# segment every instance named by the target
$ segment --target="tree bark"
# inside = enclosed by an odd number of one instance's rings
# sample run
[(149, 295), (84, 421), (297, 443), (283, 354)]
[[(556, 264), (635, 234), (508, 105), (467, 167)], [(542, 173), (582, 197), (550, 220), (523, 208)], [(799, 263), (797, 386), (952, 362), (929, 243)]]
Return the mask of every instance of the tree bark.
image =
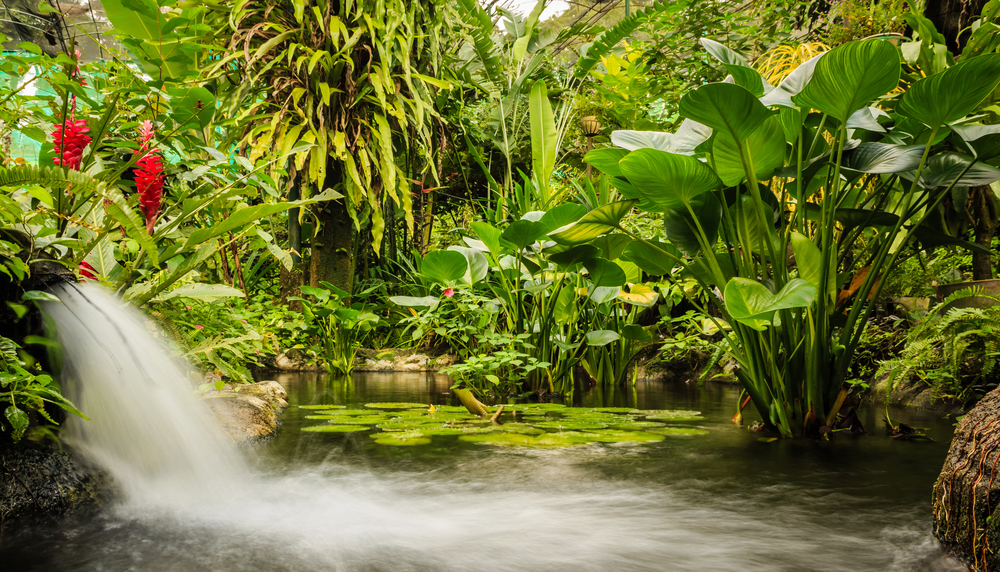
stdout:
[(320, 202), (313, 206), (316, 223), (318, 227), (313, 234), (310, 259), (310, 285), (318, 288), (323, 280), (346, 292), (351, 293), (354, 279), (354, 247), (355, 233), (354, 224), (348, 213), (345, 202), (342, 198), (341, 200)]
[[(975, 242), (991, 251), (992, 241), (996, 233), (998, 224), (996, 200), (990, 187), (985, 186), (973, 189), (972, 206), (975, 223)], [(985, 253), (973, 251), (972, 260), (973, 280), (988, 280), (993, 278), (993, 270), (991, 253)]]

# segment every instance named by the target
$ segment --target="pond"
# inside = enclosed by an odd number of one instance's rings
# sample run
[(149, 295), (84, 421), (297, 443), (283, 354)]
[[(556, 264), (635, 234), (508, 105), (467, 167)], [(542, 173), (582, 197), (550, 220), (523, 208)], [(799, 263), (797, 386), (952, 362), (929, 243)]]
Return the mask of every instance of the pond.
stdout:
[(916, 412), (890, 411), (892, 417), (924, 429), (936, 442), (897, 442), (883, 435), (880, 406), (860, 412), (870, 436), (839, 435), (829, 443), (804, 439), (769, 441), (733, 424), (737, 387), (641, 381), (635, 387), (609, 394), (594, 390), (576, 394), (574, 406), (697, 410), (704, 418), (675, 424), (704, 429), (703, 434), (668, 437), (649, 443), (597, 443), (565, 448), (500, 447), (437, 434), (429, 444), (405, 447), (377, 445), (367, 431), (351, 433), (303, 432), (301, 428), (325, 423), (305, 417), (316, 412), (301, 405), (342, 405), (359, 408), (370, 402), (410, 402), (439, 405), (454, 404), (446, 377), (428, 373), (357, 373), (349, 382), (315, 374), (280, 374), (275, 378), (288, 389), (290, 407), (283, 412), (280, 435), (247, 451), (251, 475), (187, 504), (123, 503), (63, 523), (59, 528), (43, 525), (15, 536), (5, 535), (0, 551), (0, 570), (77, 571), (346, 571), (535, 570), (948, 571), (965, 569), (942, 550), (931, 534), (930, 491), (947, 451), (954, 421)]

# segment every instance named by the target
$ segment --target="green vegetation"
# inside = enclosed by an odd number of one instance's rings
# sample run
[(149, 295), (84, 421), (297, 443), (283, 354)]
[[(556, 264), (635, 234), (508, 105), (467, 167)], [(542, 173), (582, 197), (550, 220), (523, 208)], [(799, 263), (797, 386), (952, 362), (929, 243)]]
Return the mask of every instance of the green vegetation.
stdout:
[[(16, 439), (24, 433), (28, 408), (46, 417), (43, 401), (72, 410), (55, 388), (57, 362), (44, 371), (16, 347), (40, 346), (40, 320), (26, 319), (42, 259), (111, 289), (146, 311), (175, 352), (206, 372), (204, 383), (246, 382), (284, 353), (343, 377), (353, 371), (360, 348), (403, 348), (457, 356), (446, 372), (468, 403), (510, 404), (575, 393), (581, 382), (611, 389), (636, 383), (641, 359), (690, 370), (704, 382), (724, 362), (742, 388), (735, 418), (751, 402), (767, 428), (786, 436), (816, 435), (842, 418), (845, 399), (880, 375), (924, 380), (941, 396), (970, 401), (991, 385), (995, 361), (991, 309), (914, 309), (894, 318), (884, 308), (888, 298), (931, 296), (935, 285), (993, 277), (999, 171), (1000, 0), (989, 2), (961, 43), (945, 37), (915, 4), (756, 2), (744, 11), (700, 0), (637, 2), (626, 12), (607, 3), (583, 2), (546, 21), (541, 0), (523, 14), (477, 0), (216, 3), (138, 0), (105, 8), (118, 40), (85, 57), (71, 39), (42, 48), (37, 37), (9, 38), (0, 65), (0, 280), (6, 352), (2, 397)], [(697, 433), (659, 425), (684, 415), (593, 411), (587, 419), (523, 410), (547, 416), (530, 427), (585, 432), (573, 436), (526, 433), (461, 435), (465, 441), (549, 446)], [(459, 429), (443, 422), (431, 433), (412, 416), (318, 410), (331, 427), (309, 431), (348, 432), (379, 418), (406, 435), (374, 435), (381, 444), (418, 444)], [(903, 31), (903, 40), (863, 39)]]

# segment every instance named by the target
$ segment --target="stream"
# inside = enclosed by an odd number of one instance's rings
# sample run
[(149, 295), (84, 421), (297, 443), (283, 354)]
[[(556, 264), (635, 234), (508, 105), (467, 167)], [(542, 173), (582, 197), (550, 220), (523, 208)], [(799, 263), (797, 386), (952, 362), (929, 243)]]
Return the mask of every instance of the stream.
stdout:
[(646, 381), (612, 394), (595, 390), (577, 393), (573, 406), (698, 410), (705, 418), (691, 424), (709, 432), (650, 443), (598, 443), (558, 449), (533, 449), (464, 442), (453, 436), (437, 436), (427, 445), (400, 447), (376, 445), (367, 433), (307, 433), (300, 428), (316, 424), (299, 405), (348, 405), (390, 401), (454, 405), (446, 376), (429, 373), (356, 373), (351, 380), (333, 380), (322, 374), (274, 374), (288, 391), (290, 407), (280, 414), (282, 426), (277, 437), (245, 451), (246, 473), (197, 478), (184, 494), (131, 494), (102, 510), (70, 518), (57, 528), (45, 523), (0, 541), (0, 571), (17, 571), (426, 571), (459, 570), (578, 571), (584, 570), (759, 571), (960, 571), (965, 567), (945, 554), (931, 534), (930, 491), (946, 454), (955, 421), (920, 412), (891, 410), (892, 417), (925, 430), (935, 441), (899, 442), (885, 436), (880, 406), (860, 411), (870, 436), (838, 435), (828, 443), (805, 439), (769, 441), (732, 423), (738, 388), (723, 384), (694, 385)]

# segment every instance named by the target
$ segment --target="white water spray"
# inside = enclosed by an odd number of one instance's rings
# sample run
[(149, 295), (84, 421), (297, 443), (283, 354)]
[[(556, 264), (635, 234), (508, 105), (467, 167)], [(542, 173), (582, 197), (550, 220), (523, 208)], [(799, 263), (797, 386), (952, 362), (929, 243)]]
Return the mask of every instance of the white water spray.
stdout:
[(53, 290), (62, 303), (47, 303), (45, 310), (55, 322), (63, 355), (63, 384), (69, 398), (90, 420), (70, 418), (68, 442), (107, 470), (129, 500), (145, 503), (187, 503), (202, 497), (211, 497), (245, 477), (248, 469), (205, 407), (198, 406), (193, 395), (193, 387), (182, 363), (171, 357), (165, 347), (153, 337), (139, 313), (97, 285), (59, 285)]

